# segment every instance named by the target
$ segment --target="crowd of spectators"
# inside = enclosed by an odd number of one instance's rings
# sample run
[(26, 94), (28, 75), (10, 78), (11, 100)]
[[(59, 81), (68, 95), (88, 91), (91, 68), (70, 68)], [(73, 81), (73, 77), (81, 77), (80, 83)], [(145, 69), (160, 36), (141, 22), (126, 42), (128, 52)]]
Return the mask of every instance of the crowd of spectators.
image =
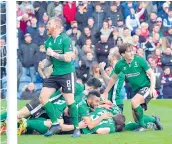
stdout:
[[(111, 2), (106, 1), (94, 2), (83, 1), (81, 2), (64, 2), (54, 1), (44, 2), (46, 1), (38, 2), (34, 2), (25, 1), (16, 3), (17, 12), (17, 39), (18, 43), (17, 47), (18, 55), (18, 98), (23, 99), (30, 99), (36, 95), (38, 95), (41, 88), (43, 79), (47, 78), (51, 71), (51, 67), (47, 69), (44, 74), (40, 74), (39, 69), (39, 62), (46, 58), (46, 53), (44, 46), (44, 42), (48, 37), (46, 30), (46, 24), (51, 17), (58, 17), (64, 22), (64, 31), (72, 40), (72, 44), (74, 49), (75, 59), (73, 62), (75, 66), (78, 80), (84, 83), (91, 77), (93, 76), (100, 79), (104, 83), (100, 73), (99, 62), (106, 62), (105, 70), (109, 76), (113, 68), (108, 65), (108, 56), (110, 49), (114, 48), (118, 49), (118, 46), (126, 42), (133, 44), (135, 54), (144, 57), (149, 63), (156, 75), (156, 89), (158, 94), (158, 98), (172, 98), (172, 20), (172, 2), (155, 2), (127, 2), (123, 1)], [(132, 95), (131, 89), (127, 82), (124, 84), (125, 90), (122, 97), (130, 99)], [(5, 39), (1, 36), (1, 51), (5, 44)]]

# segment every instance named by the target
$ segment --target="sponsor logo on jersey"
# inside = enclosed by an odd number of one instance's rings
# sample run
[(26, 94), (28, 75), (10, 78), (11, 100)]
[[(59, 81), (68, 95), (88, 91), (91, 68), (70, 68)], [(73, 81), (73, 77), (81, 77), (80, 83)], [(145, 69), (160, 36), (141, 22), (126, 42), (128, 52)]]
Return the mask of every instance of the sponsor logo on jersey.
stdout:
[(140, 75), (140, 72), (135, 72), (137, 73), (125, 74), (128, 78), (132, 77), (136, 77), (136, 76)]

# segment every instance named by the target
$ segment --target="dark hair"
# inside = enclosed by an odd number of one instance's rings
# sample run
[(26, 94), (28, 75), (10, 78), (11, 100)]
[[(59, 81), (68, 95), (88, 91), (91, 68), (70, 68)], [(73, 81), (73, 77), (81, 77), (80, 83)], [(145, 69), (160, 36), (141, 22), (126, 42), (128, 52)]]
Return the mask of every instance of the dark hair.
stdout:
[(100, 88), (102, 85), (101, 81), (98, 79), (93, 77), (89, 79), (86, 83), (88, 86), (93, 86), (96, 90), (96, 88)]
[(163, 70), (165, 70), (169, 68), (170, 70), (170, 67), (169, 66), (165, 66)]
[(129, 43), (124, 43), (119, 46), (119, 50), (120, 56), (123, 52), (124, 54), (129, 48), (133, 47), (133, 45)]
[(122, 114), (118, 114), (114, 116), (113, 119), (115, 123), (116, 127), (116, 132), (120, 132), (124, 130), (125, 126), (125, 120), (126, 120), (124, 115)]
[(97, 91), (93, 90), (88, 93), (88, 97), (92, 97), (97, 96), (95, 97), (100, 97), (100, 93)]

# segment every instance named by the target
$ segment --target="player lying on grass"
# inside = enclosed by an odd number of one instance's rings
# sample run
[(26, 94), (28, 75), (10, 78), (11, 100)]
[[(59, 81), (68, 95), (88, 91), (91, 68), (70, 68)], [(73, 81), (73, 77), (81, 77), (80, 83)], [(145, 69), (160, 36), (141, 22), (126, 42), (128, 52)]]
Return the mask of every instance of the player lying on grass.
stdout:
[[(154, 73), (146, 61), (142, 57), (134, 55), (133, 48), (132, 44), (127, 43), (125, 43), (119, 46), (119, 52), (120, 54), (123, 58), (118, 61), (113, 70), (113, 75), (109, 82), (107, 87), (103, 95), (107, 100), (108, 96), (108, 93), (115, 83), (117, 79), (117, 76), (122, 72), (124, 73), (131, 86), (134, 93), (134, 97), (131, 99), (131, 103), (133, 112), (133, 118), (134, 118), (136, 122), (137, 120), (140, 127), (135, 131), (144, 131), (146, 126), (144, 120), (144, 114), (143, 109), (147, 111), (147, 105), (152, 98), (156, 98), (155, 81), (155, 75)], [(158, 121), (157, 121), (159, 124), (158, 128), (162, 129), (162, 127)]]
[[(41, 116), (42, 115), (46, 117), (46, 118), (49, 116), (47, 116), (45, 111), (39, 101), (39, 99), (40, 98), (36, 97), (28, 103), (21, 109), (18, 112), (18, 119), (24, 118), (28, 118), (32, 117), (37, 118)], [(85, 98), (89, 91), (94, 90), (99, 90), (101, 86), (101, 81), (95, 78), (90, 78), (85, 85), (85, 90), (84, 87), (81, 83), (76, 83), (75, 100), (78, 104), (82, 99), (83, 97)], [(60, 90), (53, 94), (49, 100), (49, 101), (53, 103), (56, 108), (56, 112), (58, 113), (58, 119), (60, 116), (64, 111), (66, 107), (66, 103), (60, 91)], [(5, 113), (1, 114), (1, 120), (4, 121), (6, 120), (7, 115), (6, 111)]]
[[(118, 110), (111, 108), (111, 110), (106, 110), (103, 108), (96, 108), (99, 106), (100, 102), (100, 93), (96, 91), (92, 91), (90, 92), (89, 92), (87, 100), (83, 100), (79, 103), (78, 108), (79, 112), (79, 116), (81, 116), (81, 120), (83, 121), (80, 121), (79, 126), (84, 134), (92, 133), (103, 134), (110, 133), (115, 131), (115, 124), (112, 118), (112, 114), (110, 113), (111, 111), (114, 115), (115, 114), (121, 111)], [(26, 132), (26, 128), (28, 132), (36, 131), (42, 134), (43, 134), (48, 130), (48, 126), (51, 126), (51, 122), (48, 120), (42, 117), (39, 118), (34, 118), (26, 120), (27, 119), (22, 119), (20, 123), (19, 134), (23, 133), (21, 132)], [(67, 125), (62, 122), (64, 121), (61, 121), (61, 131), (69, 131), (74, 130), (74, 126), (72, 125)], [(94, 113), (90, 111), (93, 110), (95, 109)], [(113, 112), (116, 111), (116, 113)]]

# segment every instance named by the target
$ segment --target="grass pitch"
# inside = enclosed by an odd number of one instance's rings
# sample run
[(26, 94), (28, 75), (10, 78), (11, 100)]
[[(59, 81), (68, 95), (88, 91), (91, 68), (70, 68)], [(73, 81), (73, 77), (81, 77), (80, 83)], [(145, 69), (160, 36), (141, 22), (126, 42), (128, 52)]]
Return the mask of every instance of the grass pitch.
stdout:
[[(51, 137), (47, 138), (41, 135), (23, 135), (18, 137), (18, 144), (172, 144), (172, 100), (153, 100), (149, 103), (148, 107), (148, 111), (147, 109), (146, 114), (151, 115), (157, 115), (161, 118), (161, 122), (165, 130), (161, 131), (149, 131), (137, 133), (135, 132), (127, 132), (117, 133), (105, 135), (83, 135), (79, 138), (75, 139), (71, 138), (71, 135), (55, 135)], [(130, 101), (126, 100), (124, 104), (124, 115), (126, 116), (127, 122), (129, 121), (133, 121), (131, 111)], [(18, 101), (18, 107), (21, 108), (27, 102), (25, 101)], [(6, 138), (5, 134), (1, 137), (1, 141), (4, 141)], [(6, 103), (2, 103), (2, 107), (5, 107)]]

